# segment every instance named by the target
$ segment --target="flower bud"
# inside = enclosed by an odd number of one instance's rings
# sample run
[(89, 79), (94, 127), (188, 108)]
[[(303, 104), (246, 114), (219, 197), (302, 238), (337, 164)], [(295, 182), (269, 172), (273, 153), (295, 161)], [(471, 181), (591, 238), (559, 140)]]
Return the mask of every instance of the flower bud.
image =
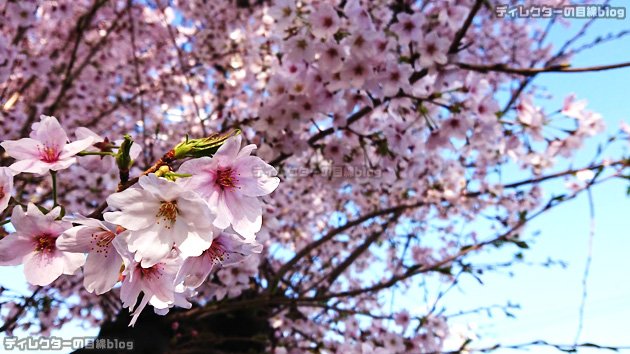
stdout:
[(233, 131), (223, 134), (218, 133), (202, 139), (189, 139), (186, 135), (186, 141), (179, 144), (174, 148), (174, 159), (181, 159), (187, 157), (194, 157), (213, 156), (219, 148), (230, 137), (238, 135), (241, 131), (238, 129), (233, 130)]

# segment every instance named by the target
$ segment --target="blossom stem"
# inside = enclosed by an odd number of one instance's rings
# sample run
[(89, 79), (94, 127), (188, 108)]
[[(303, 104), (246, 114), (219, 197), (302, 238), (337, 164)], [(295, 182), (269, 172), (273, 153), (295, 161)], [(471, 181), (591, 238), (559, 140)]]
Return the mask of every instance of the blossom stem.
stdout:
[(52, 179), (53, 197), (53, 204), (54, 202), (53, 208), (57, 206), (58, 206), (57, 201), (57, 181), (56, 176), (57, 178), (57, 172), (52, 170), (50, 171)]
[(8, 219), (0, 222), (0, 226), (2, 226), (11, 222), (11, 219)]
[(26, 204), (20, 202), (16, 199), (13, 197), (11, 197), (10, 202), (10, 204), (15, 204), (19, 205), (23, 207), (26, 207)]
[(169, 177), (191, 177), (194, 175), (190, 174), (183, 174), (177, 173), (169, 172), (164, 175), (168, 178)]
[(76, 156), (100, 155), (98, 156), (116, 156), (116, 154), (112, 152), (104, 152), (100, 151), (96, 152), (88, 151), (82, 151), (76, 154), (78, 155)]

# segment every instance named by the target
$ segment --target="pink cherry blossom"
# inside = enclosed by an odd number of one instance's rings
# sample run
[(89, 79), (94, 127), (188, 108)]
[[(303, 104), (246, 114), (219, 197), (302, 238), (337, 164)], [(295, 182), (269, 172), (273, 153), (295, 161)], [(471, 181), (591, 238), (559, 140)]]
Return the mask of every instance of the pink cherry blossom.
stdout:
[(450, 44), (446, 38), (439, 36), (436, 32), (433, 32), (422, 38), (419, 47), (420, 56), (419, 63), (421, 66), (426, 68), (434, 66), (435, 64), (439, 64), (443, 65), (447, 63), (448, 59), (446, 55)]
[(179, 172), (185, 174), (194, 174), (189, 178), (183, 178), (178, 180), (182, 188), (194, 190), (207, 201), (210, 206), (217, 208), (217, 216), (214, 225), (219, 228), (224, 229), (231, 225), (234, 230), (248, 240), (253, 240), (256, 232), (260, 230), (262, 223), (262, 207), (258, 197), (267, 195), (275, 190), (279, 183), (275, 169), (257, 157), (249, 155), (257, 147), (252, 144), (246, 146), (241, 149), (241, 134), (229, 139), (219, 149), (213, 157), (204, 157), (188, 161), (181, 165)]
[(158, 263), (169, 254), (173, 246), (177, 246), (184, 256), (197, 256), (211, 245), (213, 237), (212, 225), (215, 215), (208, 205), (196, 194), (190, 190), (186, 190), (176, 183), (152, 174), (140, 178), (139, 182), (140, 188), (128, 189), (124, 191), (110, 195), (107, 199), (109, 205), (122, 211), (109, 212), (104, 214), (104, 219), (113, 224), (121, 226), (130, 231), (124, 237), (130, 251), (135, 253), (135, 260), (141, 263), (145, 269)]
[(25, 138), (15, 141), (5, 141), (0, 144), (6, 151), (9, 155), (18, 160), (9, 167), (16, 172), (27, 172), (41, 175), (51, 170), (56, 171), (68, 168), (76, 162), (76, 154), (91, 145), (94, 139), (88, 138), (69, 143), (65, 132), (55, 117), (41, 116), (41, 122), (34, 124), (34, 128), (30, 138)]
[(6, 167), (0, 167), (0, 214), (7, 208), (13, 189), (13, 175), (10, 169)]
[(203, 255), (196, 257), (188, 257), (183, 263), (177, 277), (176, 284), (184, 280), (184, 285), (195, 288), (201, 285), (209, 275), (214, 271), (216, 266), (227, 266), (237, 264), (245, 260), (254, 253), (260, 253), (262, 250), (262, 245), (255, 242), (251, 243), (246, 242), (239, 236), (234, 234), (223, 232), (218, 235), (213, 241), (211, 247), (204, 251)]
[[(120, 291), (120, 296), (123, 303), (123, 307), (128, 307), (130, 312), (134, 310), (132, 319), (129, 325), (133, 327), (138, 317), (146, 305), (150, 304), (158, 309), (166, 309), (172, 306), (175, 301), (175, 277), (181, 264), (181, 259), (175, 250), (158, 262), (149, 267), (142, 267), (140, 263), (133, 260), (132, 254), (122, 252), (125, 268), (123, 272), (123, 279)], [(136, 308), (138, 297), (142, 293), (144, 294), (140, 303)], [(119, 239), (113, 242), (119, 243)]]
[(268, 11), (270, 16), (272, 16), (277, 22), (278, 30), (282, 31), (291, 24), (293, 20), (297, 15), (296, 2), (293, 0), (276, 0), (273, 5)]
[(412, 41), (420, 41), (422, 34), (422, 28), (424, 21), (424, 15), (421, 13), (416, 13), (412, 15), (405, 13), (399, 13), (396, 18), (397, 22), (393, 24), (390, 28), (392, 32), (396, 34), (398, 38), (398, 42), (402, 45), (408, 45)]
[(80, 253), (87, 253), (87, 258), (83, 268), (84, 281), (83, 283), (87, 291), (94, 292), (98, 295), (102, 294), (108, 291), (118, 282), (120, 269), (123, 260), (119, 253), (114, 246), (113, 240), (117, 237), (121, 230), (109, 222), (86, 218), (78, 214), (76, 219), (65, 219), (79, 225), (69, 229), (59, 236), (56, 243), (59, 250), (64, 251)]
[(85, 261), (84, 254), (61, 251), (56, 245), (57, 239), (63, 232), (72, 227), (72, 224), (66, 221), (57, 221), (56, 219), (60, 214), (62, 208), (56, 207), (45, 215), (33, 204), (29, 202), (26, 214), (20, 206), (16, 206), (13, 210), (11, 221), (17, 231), (0, 240), (0, 265), (13, 265), (24, 264), (24, 273), (27, 281), (32, 284), (43, 286), (49, 284), (63, 274), (73, 274)]
[(311, 33), (318, 38), (331, 38), (338, 30), (340, 21), (335, 9), (329, 3), (324, 3), (317, 6), (316, 10), (309, 15), (308, 19), (311, 24)]

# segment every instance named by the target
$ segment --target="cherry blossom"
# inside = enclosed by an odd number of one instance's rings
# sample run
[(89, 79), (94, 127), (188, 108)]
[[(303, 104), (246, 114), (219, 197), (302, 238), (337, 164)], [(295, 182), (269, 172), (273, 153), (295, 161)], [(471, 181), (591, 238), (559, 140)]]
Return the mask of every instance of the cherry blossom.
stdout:
[(185, 256), (198, 256), (211, 245), (213, 237), (212, 223), (215, 218), (213, 210), (196, 194), (189, 190), (185, 190), (176, 183), (152, 174), (140, 178), (139, 182), (140, 188), (128, 189), (119, 193), (113, 194), (106, 199), (109, 205), (122, 211), (104, 213), (105, 220), (113, 224), (121, 226), (130, 231), (124, 235), (130, 251), (135, 253), (135, 260), (141, 263), (143, 268), (148, 268), (153, 266), (169, 255), (173, 246), (177, 246)]
[(29, 202), (26, 214), (20, 206), (14, 207), (11, 220), (17, 230), (0, 241), (0, 265), (13, 265), (24, 264), (24, 276), (30, 284), (43, 286), (49, 284), (63, 274), (74, 274), (85, 261), (84, 255), (80, 253), (74, 253), (63, 251), (57, 247), (56, 242), (58, 238), (63, 232), (72, 227), (71, 223), (64, 221), (57, 221), (56, 218), (60, 216), (61, 208), (57, 207), (45, 214), (33, 204)]
[(86, 290), (90, 292), (94, 292), (98, 295), (102, 294), (108, 291), (118, 282), (120, 269), (123, 260), (119, 253), (112, 242), (122, 230), (109, 222), (86, 218), (78, 214), (76, 218), (72, 219), (68, 218), (66, 220), (80, 225), (71, 228), (67, 230), (57, 238), (56, 246), (59, 250), (77, 253), (87, 253), (86, 261), (83, 267), (84, 285)]
[[(427, 281), (445, 289), (479, 266), (474, 255), (487, 248), (510, 255), (515, 242), (527, 242), (529, 221), (602, 182), (627, 177), (627, 123), (611, 133), (594, 159), (584, 164), (572, 160), (577, 149), (592, 148), (590, 138), (605, 131), (604, 117), (571, 94), (558, 104), (535, 81), (554, 70), (565, 77), (608, 67), (583, 67), (572, 62), (572, 55), (598, 44), (559, 43), (545, 32), (565, 20), (500, 18), (482, 0), (423, 1), (175, 1), (167, 2), (57, 0), (34, 2), (6, 1), (0, 7), (0, 162), (0, 264), (28, 263), (27, 280), (40, 285), (22, 301), (0, 287), (3, 329), (48, 334), (73, 320), (104, 327), (122, 315), (118, 299), (131, 311), (134, 325), (148, 303), (168, 323), (175, 318), (181, 326), (167, 349), (174, 352), (208, 338), (256, 338), (248, 344), (258, 352), (301, 353), (316, 350), (329, 353), (422, 353), (478, 349), (439, 309), (446, 307), (438, 292), (415, 296)], [(203, 342), (205, 352), (225, 352), (225, 340)], [(392, 289), (404, 300), (389, 306), (381, 295)], [(211, 331), (192, 319), (205, 318), (217, 323)], [(134, 144), (117, 155), (120, 137)], [(224, 317), (249, 326), (223, 326)], [(76, 141), (69, 143), (66, 132), (75, 132)], [(260, 333), (243, 333), (248, 328), (261, 328)], [(550, 182), (566, 177), (566, 185)]]
[(13, 189), (13, 175), (10, 169), (5, 167), (0, 167), (0, 213), (4, 211), (7, 207), (9, 203)]
[(339, 18), (334, 8), (329, 4), (323, 3), (316, 7), (316, 10), (309, 15), (308, 19), (311, 25), (311, 33), (318, 38), (329, 38), (337, 32), (339, 28)]
[[(175, 301), (175, 285), (174, 280), (181, 263), (181, 259), (176, 252), (170, 252), (168, 256), (162, 259), (149, 267), (142, 267), (140, 263), (133, 260), (132, 255), (128, 254), (123, 255), (125, 266), (120, 294), (121, 299), (123, 302), (123, 307), (128, 307), (130, 311), (134, 311), (129, 327), (134, 325), (138, 317), (146, 305), (150, 304), (157, 309), (167, 309), (173, 305)], [(142, 293), (143, 295), (141, 302), (137, 305), (138, 296)]]
[(237, 264), (243, 261), (254, 253), (260, 253), (262, 250), (262, 245), (257, 243), (246, 243), (240, 236), (233, 234), (224, 232), (219, 234), (214, 239), (211, 246), (203, 252), (201, 256), (187, 258), (183, 263), (178, 273), (176, 283), (183, 281), (185, 286), (196, 288), (214, 271), (217, 265), (226, 266)]
[(412, 15), (405, 13), (399, 13), (396, 18), (397, 22), (393, 24), (390, 28), (397, 35), (399, 44), (404, 45), (408, 45), (412, 41), (417, 41), (421, 39), (422, 33), (422, 28), (424, 21), (424, 17), (422, 13), (416, 13)]
[(225, 229), (231, 225), (234, 230), (249, 241), (253, 240), (256, 232), (260, 230), (262, 223), (262, 205), (258, 198), (272, 192), (278, 187), (279, 181), (275, 169), (257, 157), (249, 155), (257, 147), (252, 144), (241, 148), (241, 135), (236, 135), (221, 146), (212, 158), (204, 157), (188, 161), (182, 164), (178, 171), (184, 174), (192, 174), (192, 177), (178, 180), (182, 188), (194, 190), (212, 207), (217, 209), (217, 214), (213, 224), (218, 228)]
[(5, 141), (0, 144), (6, 151), (9, 155), (18, 160), (9, 167), (15, 172), (27, 172), (42, 175), (50, 170), (55, 171), (66, 169), (76, 162), (76, 154), (91, 145), (94, 139), (87, 138), (68, 143), (67, 135), (55, 117), (41, 116), (41, 122), (35, 123), (30, 138), (25, 138), (15, 141)]

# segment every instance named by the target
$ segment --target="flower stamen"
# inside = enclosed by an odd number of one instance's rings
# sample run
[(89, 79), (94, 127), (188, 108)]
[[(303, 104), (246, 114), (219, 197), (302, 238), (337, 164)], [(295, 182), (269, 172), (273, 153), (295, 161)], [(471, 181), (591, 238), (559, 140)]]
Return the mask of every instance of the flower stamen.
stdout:
[(104, 257), (108, 257), (109, 250), (109, 246), (116, 236), (117, 235), (110, 231), (103, 230), (103, 232), (97, 233), (91, 235), (93, 240), (90, 241), (90, 244), (92, 244), (91, 250), (93, 250), (97, 247), (96, 253), (104, 253)]
[(235, 177), (241, 174), (240, 173), (235, 175), (234, 171), (230, 167), (225, 169), (217, 171), (216, 183), (221, 186), (222, 190), (227, 188), (231, 190), (233, 193), (236, 189), (235, 188), (241, 189), (242, 188), (235, 185), (239, 182), (239, 179)]
[(53, 146), (54, 147), (48, 147), (38, 148), (39, 150), (40, 156), (42, 161), (49, 163), (55, 162), (59, 160), (58, 158), (60, 154), (57, 147)]
[[(171, 226), (164, 224), (164, 228), (171, 229), (171, 227), (176, 221), (178, 212), (177, 205), (176, 201), (168, 202), (162, 201), (158, 212), (155, 216), (157, 219), (162, 218), (165, 222), (170, 220)], [(161, 223), (158, 219), (157, 224)]]
[(37, 252), (50, 253), (55, 249), (56, 239), (56, 238), (50, 235), (46, 234), (42, 235), (35, 236), (35, 243), (36, 241), (34, 252)]

